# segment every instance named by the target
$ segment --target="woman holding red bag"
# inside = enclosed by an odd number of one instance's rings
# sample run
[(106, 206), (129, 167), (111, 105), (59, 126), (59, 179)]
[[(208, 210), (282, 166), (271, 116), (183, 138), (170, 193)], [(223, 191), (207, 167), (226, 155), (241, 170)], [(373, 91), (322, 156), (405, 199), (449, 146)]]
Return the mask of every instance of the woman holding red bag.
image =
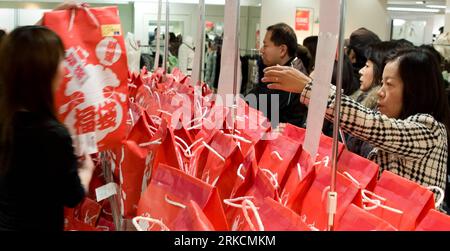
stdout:
[[(442, 76), (440, 72), (438, 63), (430, 53), (422, 49), (413, 48), (399, 51), (396, 55), (389, 58), (383, 73), (382, 85), (379, 91), (378, 111), (373, 111), (361, 105), (344, 95), (342, 99), (342, 108), (341, 128), (348, 133), (372, 144), (375, 148), (367, 157), (379, 164), (382, 170), (387, 170), (426, 186), (437, 186), (445, 190), (447, 177), (448, 142), (450, 119), (450, 113)], [(301, 93), (301, 102), (308, 105), (311, 95), (312, 79), (298, 71), (288, 67), (275, 66), (265, 70), (264, 82), (271, 82), (269, 88)], [(335, 88), (330, 86), (326, 116), (328, 120), (333, 120), (334, 114)]]
[[(65, 71), (63, 63), (64, 57), (64, 48), (61, 39), (52, 31), (42, 26), (24, 26), (14, 30), (5, 38), (0, 47), (0, 208), (0, 230), (30, 230), (59, 231), (64, 229), (64, 206), (75, 207), (84, 197), (89, 185), (94, 168), (92, 160), (87, 154), (83, 161), (77, 161), (69, 132), (56, 118), (54, 107), (54, 92), (62, 81)], [(71, 8), (76, 6), (64, 4), (63, 8)]]

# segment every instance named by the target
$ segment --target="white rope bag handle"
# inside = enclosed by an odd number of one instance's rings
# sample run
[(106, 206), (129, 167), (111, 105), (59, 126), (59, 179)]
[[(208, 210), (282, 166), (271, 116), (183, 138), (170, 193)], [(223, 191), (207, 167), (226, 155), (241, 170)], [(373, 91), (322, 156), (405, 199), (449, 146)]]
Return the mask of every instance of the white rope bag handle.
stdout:
[[(86, 7), (81, 7), (81, 9), (85, 11), (92, 22), (97, 28), (100, 27), (100, 24), (98, 20), (92, 12)], [(71, 32), (73, 28), (76, 13), (76, 9), (72, 9), (71, 14), (70, 20), (69, 23), (68, 32)]]
[[(170, 229), (160, 220), (155, 219), (150, 217), (137, 216), (132, 219), (132, 222), (137, 231), (148, 231), (148, 229), (152, 229), (155, 224), (161, 227), (161, 231), (170, 231)], [(139, 225), (139, 221), (146, 221), (146, 223), (147, 225), (143, 227), (140, 223)], [(148, 223), (152, 223), (152, 225), (150, 227)]]
[(435, 204), (435, 208), (440, 208), (445, 198), (445, 193), (443, 189), (439, 187), (435, 186), (430, 186), (426, 188), (431, 191), (433, 190), (437, 190), (441, 196), (439, 198)]

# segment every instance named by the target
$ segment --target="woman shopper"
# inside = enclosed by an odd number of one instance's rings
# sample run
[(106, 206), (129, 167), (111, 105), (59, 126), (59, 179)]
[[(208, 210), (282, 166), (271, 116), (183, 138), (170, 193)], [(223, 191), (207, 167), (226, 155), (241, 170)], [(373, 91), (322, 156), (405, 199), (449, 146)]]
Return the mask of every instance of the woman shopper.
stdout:
[(54, 93), (60, 84), (65, 73), (63, 64), (64, 54), (64, 49), (62, 41), (53, 31), (41, 26), (26, 26), (15, 29), (7, 36), (0, 47), (0, 112), (0, 230), (37, 230), (52, 231), (63, 230), (64, 224), (64, 206), (75, 207), (85, 197), (94, 168), (92, 160), (87, 154), (83, 161), (77, 161), (68, 130), (56, 119), (54, 104)]
[[(403, 50), (388, 59), (383, 74), (382, 85), (379, 91), (378, 111), (370, 110), (344, 95), (342, 99), (342, 117), (340, 125), (344, 131), (375, 146), (368, 158), (379, 164), (382, 170), (387, 170), (419, 183), (425, 186), (438, 186), (445, 190), (446, 182), (448, 143), (450, 112), (442, 81), (442, 77), (437, 64), (430, 53), (421, 49), (416, 48)], [(288, 67), (275, 66), (266, 69), (263, 81), (272, 83), (268, 88), (301, 93), (301, 102), (308, 105), (311, 97), (312, 79), (300, 72)], [(326, 116), (330, 120), (334, 119), (335, 88), (330, 86)]]

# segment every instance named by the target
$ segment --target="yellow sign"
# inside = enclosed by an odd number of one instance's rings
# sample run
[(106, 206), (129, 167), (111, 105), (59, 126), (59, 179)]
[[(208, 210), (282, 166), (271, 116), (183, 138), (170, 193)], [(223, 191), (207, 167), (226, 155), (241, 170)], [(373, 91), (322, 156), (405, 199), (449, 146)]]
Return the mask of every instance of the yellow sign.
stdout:
[(101, 26), (102, 34), (103, 37), (107, 37), (120, 36), (121, 34), (121, 28), (120, 24), (115, 24), (111, 25), (103, 25)]

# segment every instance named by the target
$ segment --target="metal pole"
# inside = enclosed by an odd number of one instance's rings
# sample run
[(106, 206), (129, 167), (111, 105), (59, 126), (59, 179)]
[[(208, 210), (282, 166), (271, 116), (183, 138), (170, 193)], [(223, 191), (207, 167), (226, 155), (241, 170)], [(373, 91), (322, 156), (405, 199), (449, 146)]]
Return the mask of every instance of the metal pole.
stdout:
[(237, 107), (237, 97), (238, 93), (237, 92), (239, 82), (238, 75), (239, 77), (238, 71), (240, 70), (238, 66), (239, 66), (240, 58), (240, 4), (240, 0), (236, 0), (237, 4), (236, 9), (236, 27), (235, 48), (235, 59), (234, 66), (233, 87), (233, 100), (232, 113), (233, 133), (231, 134), (235, 134), (236, 125), (235, 121), (236, 121), (238, 105)]
[(163, 68), (167, 74), (168, 72), (168, 66), (169, 48), (169, 40), (170, 36), (169, 31), (169, 9), (169, 0), (166, 0), (166, 11), (165, 30), (165, 42), (164, 59), (164, 63)]
[[(156, 42), (156, 46), (155, 51), (156, 49), (154, 64), (153, 70), (156, 71), (156, 70), (159, 66), (160, 47), (160, 32), (161, 20), (162, 4), (162, 0), (159, 0), (158, 3), (158, 15), (157, 28), (157, 32), (155, 35)], [(149, 45), (150, 47), (150, 44)]]
[(340, 112), (341, 106), (342, 84), (342, 76), (344, 60), (344, 34), (346, 6), (346, 0), (340, 0), (340, 16), (339, 33), (338, 52), (339, 54), (338, 63), (337, 80), (336, 87), (335, 110), (333, 128), (333, 136), (332, 155), (332, 159), (331, 182), (330, 191), (328, 195), (328, 211), (329, 215), (328, 222), (328, 231), (334, 231), (334, 217), (336, 212), (337, 204), (336, 182), (337, 168), (339, 136)]
[(200, 45), (198, 49), (201, 53), (199, 65), (198, 80), (198, 82), (193, 85), (200, 86), (201, 86), (201, 82), (203, 78), (203, 61), (205, 42), (205, 0), (201, 0), (199, 1), (200, 15), (201, 29), (200, 29), (198, 38), (200, 42), (199, 45)]

